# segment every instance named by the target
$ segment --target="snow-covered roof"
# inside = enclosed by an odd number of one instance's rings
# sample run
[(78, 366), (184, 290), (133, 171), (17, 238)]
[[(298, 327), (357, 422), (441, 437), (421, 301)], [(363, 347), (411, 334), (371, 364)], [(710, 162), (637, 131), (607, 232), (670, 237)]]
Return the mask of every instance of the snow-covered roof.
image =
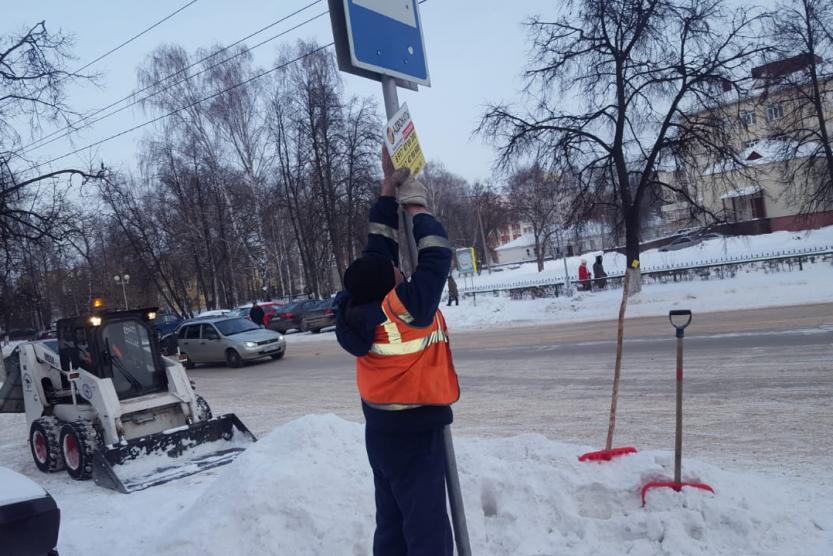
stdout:
[(496, 251), (503, 251), (511, 249), (520, 248), (524, 248), (534, 246), (534, 236), (531, 234), (523, 234), (517, 238), (501, 246), (496, 248)]
[[(738, 159), (743, 161), (746, 166), (759, 166), (794, 159), (805, 158), (812, 155), (817, 146), (813, 143), (806, 143), (795, 149), (791, 144), (784, 140), (764, 139), (745, 149), (739, 153)], [(727, 161), (713, 165), (702, 174), (711, 175), (739, 170), (740, 166), (732, 161)]]
[(759, 193), (763, 190), (761, 186), (757, 185), (752, 185), (736, 189), (735, 189), (724, 194), (719, 198), (723, 199), (736, 198), (748, 196), (753, 195)]

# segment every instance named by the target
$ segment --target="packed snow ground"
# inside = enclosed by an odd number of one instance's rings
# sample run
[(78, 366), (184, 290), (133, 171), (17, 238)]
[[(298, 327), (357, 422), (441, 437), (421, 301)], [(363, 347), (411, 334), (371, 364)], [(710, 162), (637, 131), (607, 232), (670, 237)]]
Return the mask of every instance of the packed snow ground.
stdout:
[[(829, 502), (833, 493), (824, 487), (755, 473), (728, 471), (690, 458), (683, 461), (683, 478), (705, 481), (716, 489), (716, 495), (693, 489), (651, 491), (643, 509), (638, 491), (644, 482), (673, 474), (673, 458), (670, 452), (647, 451), (606, 463), (579, 463), (576, 458), (590, 447), (560, 443), (536, 434), (497, 439), (456, 438), (457, 456), (473, 552), (488, 555), (729, 555), (828, 556), (833, 550), (833, 510)], [(3, 446), (2, 463), (35, 478), (53, 494), (62, 510), (61, 554), (142, 556), (147, 555), (370, 555), (374, 520), (373, 481), (364, 451), (362, 426), (331, 415), (311, 415), (276, 428), (228, 466), (125, 496), (87, 483), (74, 482), (63, 473), (48, 476), (34, 472), (29, 457), (11, 457), (7, 450), (26, 451), (25, 441)]]

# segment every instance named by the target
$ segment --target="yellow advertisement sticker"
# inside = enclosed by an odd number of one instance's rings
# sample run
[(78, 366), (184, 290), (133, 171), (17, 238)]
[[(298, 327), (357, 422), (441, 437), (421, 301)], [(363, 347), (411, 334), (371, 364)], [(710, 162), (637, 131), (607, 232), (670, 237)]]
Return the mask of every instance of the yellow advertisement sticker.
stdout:
[(411, 170), (411, 175), (416, 176), (422, 171), (426, 163), (407, 104), (403, 104), (401, 108), (387, 124), (385, 132), (385, 144), (396, 169), (407, 167)]

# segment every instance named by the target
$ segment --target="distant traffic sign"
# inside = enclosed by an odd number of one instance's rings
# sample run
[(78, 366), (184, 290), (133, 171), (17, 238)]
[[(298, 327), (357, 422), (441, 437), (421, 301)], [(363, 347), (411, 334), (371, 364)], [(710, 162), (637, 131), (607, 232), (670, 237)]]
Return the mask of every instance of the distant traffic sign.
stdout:
[(430, 80), (417, 0), (329, 0), (330, 11), (340, 70), (379, 80), (384, 76), (394, 77), (402, 81), (430, 86)]

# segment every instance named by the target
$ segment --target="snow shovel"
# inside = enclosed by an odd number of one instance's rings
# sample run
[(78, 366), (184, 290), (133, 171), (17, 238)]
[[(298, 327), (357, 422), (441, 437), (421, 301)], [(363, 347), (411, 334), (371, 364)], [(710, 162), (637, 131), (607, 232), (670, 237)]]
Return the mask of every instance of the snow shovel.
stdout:
[[(626, 272), (623, 281), (623, 293), (618, 320), (616, 356), (608, 432), (605, 449), (586, 453), (578, 458), (580, 462), (593, 461), (609, 461), (616, 457), (638, 452), (635, 447), (620, 447), (616, 448), (612, 446), (619, 389), (624, 331), (624, 320), (629, 290), (630, 273)], [(638, 261), (634, 261), (633, 266), (635, 270), (639, 265)]]
[[(674, 481), (652, 481), (645, 484), (641, 489), (642, 503), (644, 508), (647, 491), (656, 488), (671, 488), (678, 492), (684, 487), (690, 487), (715, 492), (713, 488), (704, 483), (694, 482), (683, 482), (681, 476), (682, 438), (682, 427), (683, 371), (683, 348), (684, 330), (691, 323), (692, 315), (691, 310), (672, 310), (669, 314), (669, 320), (676, 330), (677, 345), (676, 388), (676, 423), (674, 475)], [(688, 317), (684, 322), (681, 317)], [(675, 323), (675, 316), (678, 318)]]

